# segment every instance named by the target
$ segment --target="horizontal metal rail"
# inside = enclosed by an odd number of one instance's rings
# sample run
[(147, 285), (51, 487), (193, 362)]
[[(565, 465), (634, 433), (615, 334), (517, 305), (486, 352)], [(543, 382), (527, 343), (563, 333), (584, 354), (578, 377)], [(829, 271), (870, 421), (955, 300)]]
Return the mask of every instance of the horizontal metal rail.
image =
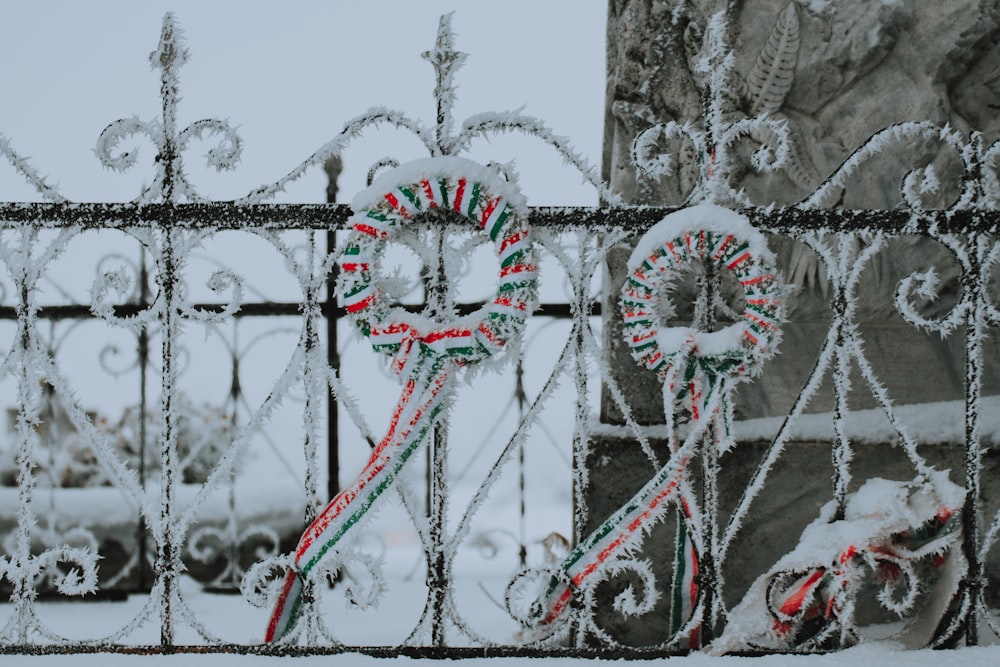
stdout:
[[(206, 203), (56, 203), (0, 202), (0, 228), (13, 228), (24, 225), (37, 229), (58, 229), (78, 227), (85, 229), (125, 229), (153, 224), (181, 229), (209, 229), (213, 231), (266, 231), (342, 229), (351, 215), (351, 208), (344, 204), (243, 204), (221, 201)], [(737, 208), (756, 225), (769, 232), (785, 234), (813, 230), (853, 232), (874, 231), (921, 234), (935, 228), (959, 233), (996, 232), (1000, 227), (1000, 211), (967, 209), (937, 211), (818, 209), (790, 207)], [(528, 220), (532, 226), (553, 229), (583, 227), (641, 233), (679, 207), (655, 206), (630, 206), (596, 207), (569, 206), (565, 207), (531, 207)]]

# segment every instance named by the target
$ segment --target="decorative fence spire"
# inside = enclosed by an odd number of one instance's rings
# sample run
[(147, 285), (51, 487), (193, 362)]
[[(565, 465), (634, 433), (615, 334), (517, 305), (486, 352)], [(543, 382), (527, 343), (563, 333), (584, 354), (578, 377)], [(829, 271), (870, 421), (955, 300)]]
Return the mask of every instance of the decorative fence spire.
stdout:
[(437, 149), (441, 155), (451, 155), (454, 151), (454, 138), (452, 134), (453, 123), (452, 108), (456, 99), (454, 76), (463, 65), (468, 55), (454, 49), (454, 35), (451, 25), (452, 13), (441, 15), (434, 49), (423, 53), (422, 57), (434, 66), (436, 80), (434, 94), (437, 105), (436, 134)]

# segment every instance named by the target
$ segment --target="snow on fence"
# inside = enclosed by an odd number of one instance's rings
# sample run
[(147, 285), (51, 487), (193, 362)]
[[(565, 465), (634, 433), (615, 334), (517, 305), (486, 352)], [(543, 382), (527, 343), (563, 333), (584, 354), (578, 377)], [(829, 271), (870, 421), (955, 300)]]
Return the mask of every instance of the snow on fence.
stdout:
[[(817, 191), (796, 207), (757, 207), (731, 183), (740, 167), (736, 148), (754, 143), (753, 168), (780, 169), (789, 151), (785, 127), (769, 118), (725, 120), (718, 105), (728, 63), (722, 44), (709, 55), (714, 92), (703, 129), (674, 124), (652, 127), (635, 143), (634, 158), (649, 179), (676, 169), (662, 142), (687, 141), (703, 157), (685, 211), (622, 205), (587, 162), (539, 120), (516, 113), (487, 113), (453, 124), (454, 74), (462, 63), (445, 16), (430, 60), (437, 74), (438, 115), (432, 128), (391, 109), (370, 109), (284, 178), (235, 201), (206, 201), (185, 173), (183, 152), (193, 139), (218, 138), (209, 165), (231, 169), (239, 158), (240, 138), (223, 120), (177, 127), (178, 73), (187, 53), (168, 14), (153, 62), (161, 77), (162, 118), (117, 120), (100, 135), (97, 154), (110, 169), (128, 170), (137, 158), (116, 148), (134, 134), (146, 136), (157, 148), (153, 182), (131, 203), (75, 203), (66, 199), (2, 137), (0, 151), (47, 201), (0, 204), (5, 354), (0, 370), (11, 408), (2, 514), (0, 648), (4, 653), (121, 652), (365, 653), (445, 657), (519, 655), (655, 656), (702, 646), (717, 652), (825, 650), (865, 638), (855, 606), (868, 570), (882, 577), (881, 606), (913, 620), (900, 637), (917, 644), (979, 643), (983, 624), (998, 635), (985, 569), (1000, 528), (1000, 514), (983, 500), (984, 449), (999, 433), (983, 395), (990, 371), (985, 346), (1000, 317), (992, 296), (1000, 224), (999, 145), (920, 122), (889, 127), (856, 151)], [(894, 307), (907, 324), (964, 340), (963, 397), (952, 404), (899, 408), (866, 351), (857, 293), (882, 257), (912, 238), (936, 245), (954, 273), (952, 300), (929, 315), (942, 282), (935, 267), (910, 266), (895, 288)], [(801, 443), (821, 443), (833, 462), (829, 501), (790, 552), (775, 557), (735, 594), (725, 588), (739, 536), (758, 529), (748, 518), (777, 464)], [(807, 372), (788, 409), (757, 419), (742, 419), (734, 388), (780, 345), (783, 311), (801, 296), (766, 269), (775, 261), (758, 232), (796, 249), (824, 294), (826, 316)], [(308, 169), (335, 162), (362, 130), (382, 124), (410, 130), (433, 158), (393, 168), (350, 206), (266, 203)], [(475, 138), (521, 132), (546, 142), (594, 185), (605, 204), (598, 208), (523, 208), (514, 174), (457, 158)], [(930, 169), (914, 170), (904, 181), (902, 207), (887, 212), (828, 209), (858, 171), (886, 147), (916, 138), (949, 146), (964, 169), (951, 206), (928, 210), (923, 196), (942, 187)], [(110, 246), (84, 303), (49, 285), (61, 259), (82, 247), (88, 258)], [(854, 480), (858, 448), (894, 446), (911, 468), (904, 481)], [(597, 442), (611, 438), (639, 444), (645, 458), (628, 479), (602, 478)], [(669, 290), (690, 264), (699, 266), (691, 327), (670, 327)], [(735, 498), (720, 504), (719, 481), (747, 442), (763, 443)], [(96, 385), (67, 333), (89, 327), (103, 368), (120, 383)], [(608, 628), (611, 617), (661, 626), (661, 641), (634, 647)], [(346, 339), (351, 318), (405, 380), (401, 400), (395, 379), (381, 377), (363, 340)], [(417, 281), (371, 268), (395, 244), (419, 266)], [(469, 297), (479, 265), (500, 263), (497, 295)], [(934, 443), (964, 450), (960, 466), (938, 472), (925, 455)], [(676, 526), (670, 556), (645, 537), (661, 519)], [(622, 316), (631, 337), (627, 348), (655, 374), (614, 356)], [(92, 408), (108, 395), (127, 393), (125, 381), (137, 381), (119, 416)], [(467, 231), (469, 217), (480, 223), (495, 244), (496, 258), (472, 254), (483, 235)], [(649, 386), (663, 392), (664, 421), (642, 416)], [(284, 280), (297, 298), (269, 301), (259, 284)], [(746, 311), (727, 305), (727, 269), (737, 276)], [(202, 404), (199, 389), (220, 377), (226, 401)], [(228, 246), (251, 258), (204, 259), (198, 253)], [(628, 267), (612, 255), (641, 236)], [(772, 376), (765, 374), (739, 391), (751, 397)], [(137, 352), (131, 365), (114, 361), (126, 344)], [(872, 410), (852, 408), (852, 397), (871, 394)], [(595, 502), (591, 488), (627, 489)], [(671, 591), (667, 614), (656, 604), (660, 589)], [(250, 388), (248, 376), (265, 376), (263, 391)], [(831, 397), (829, 411), (820, 406), (824, 382)], [(324, 510), (341, 481), (347, 491)], [(546, 284), (568, 287), (562, 300)]]

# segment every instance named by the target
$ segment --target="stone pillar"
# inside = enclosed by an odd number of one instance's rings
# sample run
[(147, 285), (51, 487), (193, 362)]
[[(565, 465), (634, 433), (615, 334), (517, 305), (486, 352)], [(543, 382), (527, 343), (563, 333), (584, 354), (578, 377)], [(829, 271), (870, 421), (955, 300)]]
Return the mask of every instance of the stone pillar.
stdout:
[[(609, 0), (607, 42), (607, 88), (602, 175), (628, 204), (680, 205), (692, 185), (691, 169), (701, 157), (682, 145), (673, 146), (680, 168), (671, 176), (653, 180), (637, 177), (631, 158), (631, 144), (639, 132), (657, 123), (675, 121), (703, 127), (705, 82), (696, 69), (710, 16), (726, 10), (735, 67), (724, 110), (734, 118), (762, 114), (788, 122), (794, 158), (780, 172), (764, 177), (748, 172), (740, 183), (757, 205), (797, 203), (811, 193), (873, 133), (896, 122), (926, 120), (963, 131), (980, 130), (987, 145), (1000, 135), (1000, 4), (995, 0), (957, 0), (948, 3), (900, 0)], [(927, 314), (948, 309), (957, 291), (958, 269), (945, 250), (923, 239), (900, 239), (877, 257), (861, 282), (859, 318), (868, 355), (896, 405), (963, 398), (964, 337), (961, 331), (943, 340), (903, 322), (893, 306), (893, 294), (902, 276), (936, 265), (944, 286), (943, 298), (927, 307)], [(801, 530), (831, 497), (829, 443), (797, 443), (787, 448), (728, 557), (725, 571), (727, 609), (740, 599), (750, 582), (797, 542)], [(797, 284), (781, 352), (756, 382), (740, 390), (737, 417), (786, 415), (808, 375), (830, 323), (830, 308), (819, 263), (790, 240), (772, 239), (786, 281)], [(933, 165), (942, 187), (925, 202), (943, 207), (955, 198), (958, 163), (939, 143), (900, 145), (854, 176), (836, 206), (847, 208), (895, 208), (900, 202), (900, 183), (911, 168)], [(603, 392), (601, 421), (610, 426), (590, 441), (589, 531), (645, 482), (627, 471), (651, 468), (633, 438), (613, 435), (624, 419), (607, 392)], [(662, 408), (657, 378), (636, 366), (622, 343), (616, 302), (630, 248), (622, 246), (608, 256), (605, 333), (612, 369), (640, 424), (662, 424)], [(621, 640), (642, 645), (668, 637), (667, 601), (640, 618), (626, 619), (611, 609), (610, 600), (627, 582), (614, 580), (605, 585), (605, 624)], [(722, 459), (722, 514), (725, 521), (767, 444), (744, 443)], [(853, 468), (857, 483), (874, 476), (910, 479), (913, 473), (889, 445), (859, 452)], [(664, 592), (669, 585), (673, 529), (668, 520), (644, 542)], [(930, 462), (952, 469), (952, 482), (963, 483), (961, 443), (926, 450)], [(851, 409), (876, 407), (870, 392), (859, 380), (851, 396)], [(810, 406), (812, 412), (831, 410), (830, 380)], [(987, 368), (986, 393), (1000, 393), (996, 364)], [(754, 66), (762, 60), (780, 64), (764, 79)], [(988, 344), (988, 359), (1000, 356), (995, 335)]]

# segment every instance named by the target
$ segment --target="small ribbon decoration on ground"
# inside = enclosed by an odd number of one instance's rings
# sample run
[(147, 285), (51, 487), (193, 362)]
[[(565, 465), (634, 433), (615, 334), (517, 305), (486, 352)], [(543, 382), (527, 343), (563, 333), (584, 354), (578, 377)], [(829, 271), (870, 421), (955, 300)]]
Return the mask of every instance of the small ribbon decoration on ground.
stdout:
[(869, 569), (883, 586), (876, 597), (886, 609), (910, 620), (905, 627), (891, 638), (911, 648), (922, 648), (934, 640), (955, 613), (956, 593), (968, 567), (962, 551), (961, 509), (965, 491), (948, 480), (948, 471), (936, 471), (927, 478), (909, 482), (872, 478), (845, 499), (844, 519), (834, 520), (837, 504), (834, 500), (822, 508), (819, 517), (804, 529), (798, 545), (753, 583), (741, 602), (731, 611), (725, 632), (711, 645), (714, 655), (750, 650), (820, 650), (837, 648), (844, 641), (856, 640), (852, 633), (853, 602)]
[[(636, 363), (657, 373), (663, 384), (664, 410), (672, 457), (628, 503), (582, 540), (560, 566), (544, 594), (540, 608), (542, 625), (552, 624), (564, 615), (576, 591), (596, 580), (610, 562), (636, 548), (643, 535), (664, 516), (672, 501), (679, 510), (671, 622), (674, 636), (685, 635), (696, 645), (699, 623), (698, 554), (703, 542), (697, 525), (698, 509), (685, 470), (703, 436), (709, 431), (723, 450), (732, 444), (730, 394), (737, 383), (759, 372), (762, 362), (774, 355), (782, 332), (784, 288), (773, 270), (774, 260), (763, 237), (742, 215), (716, 205), (701, 205), (673, 213), (654, 226), (639, 241), (628, 263), (629, 276), (621, 291), (620, 305), (626, 339)], [(693, 328), (664, 326), (661, 314), (670, 311), (663, 302), (678, 274), (694, 261), (731, 272), (745, 294), (745, 308), (737, 321), (715, 332), (704, 332)], [(690, 414), (690, 431), (679, 445), (675, 425), (679, 414)]]
[[(537, 265), (526, 222), (524, 197), (495, 171), (459, 157), (442, 157), (413, 161), (384, 174), (352, 201), (351, 234), (339, 262), (341, 271), (338, 288), (344, 308), (375, 349), (390, 357), (390, 367), (403, 378), (403, 390), (384, 439), (375, 447), (359, 478), (341, 491), (302, 534), (265, 634), (266, 642), (278, 641), (293, 629), (301, 611), (303, 584), (315, 566), (344, 546), (354, 527), (361, 523), (425, 440), (436, 419), (449, 403), (449, 376), (457, 369), (493, 358), (517, 340), (537, 303)], [(390, 304), (378, 272), (379, 260), (388, 242), (407, 226), (414, 226), (421, 213), (450, 211), (472, 222), (494, 243), (500, 265), (496, 296), (477, 311), (445, 325)]]

